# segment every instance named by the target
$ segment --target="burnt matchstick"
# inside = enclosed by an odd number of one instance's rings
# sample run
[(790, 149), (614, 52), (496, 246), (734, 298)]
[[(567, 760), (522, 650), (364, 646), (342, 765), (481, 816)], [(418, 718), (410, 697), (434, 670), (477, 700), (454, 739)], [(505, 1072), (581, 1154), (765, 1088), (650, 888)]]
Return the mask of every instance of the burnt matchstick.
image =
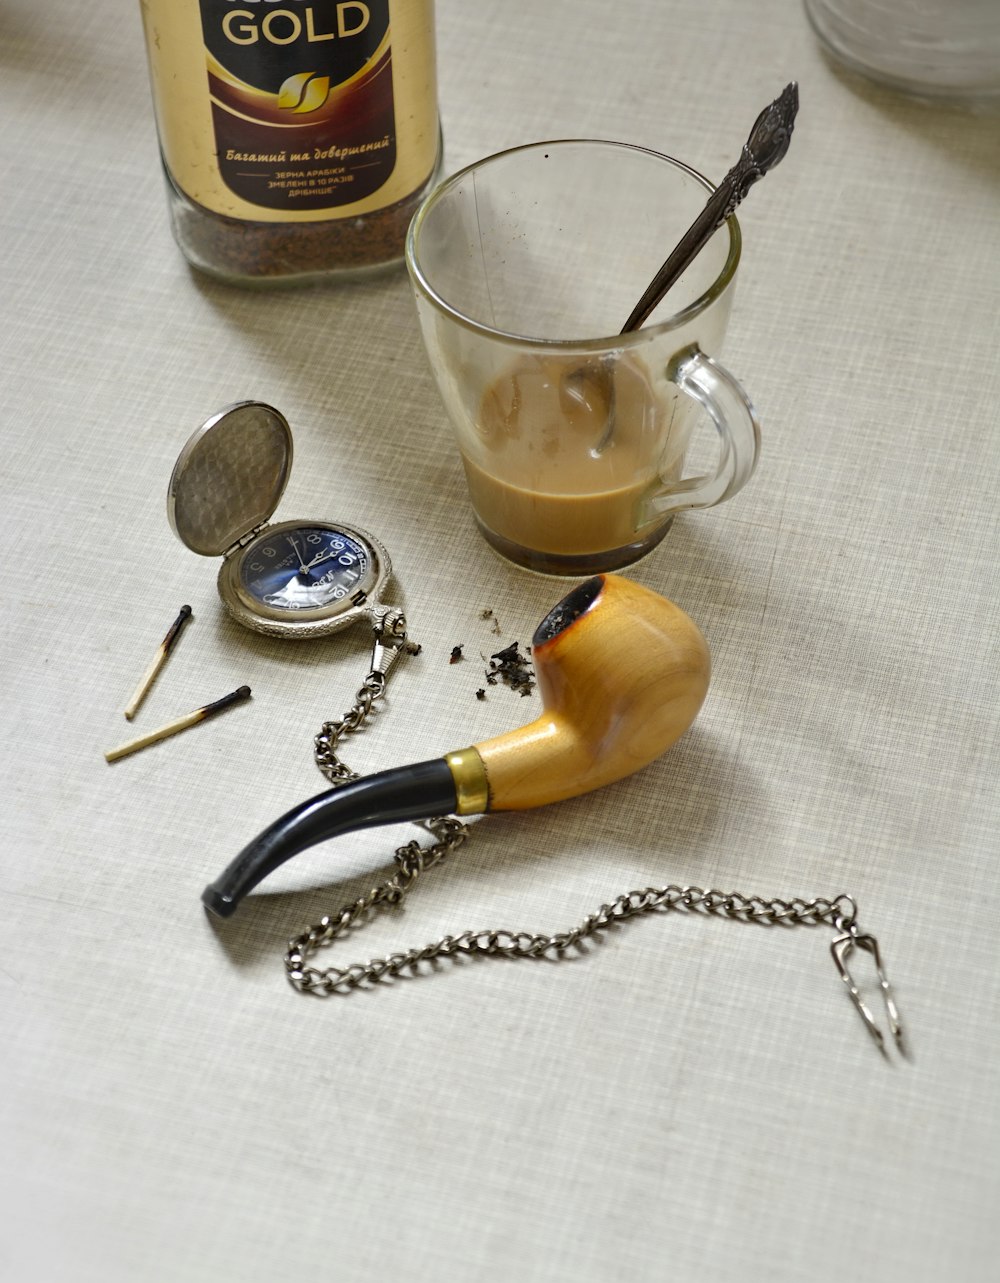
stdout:
[(217, 715), (235, 704), (248, 699), (251, 695), (251, 690), (247, 685), (241, 687), (211, 704), (204, 706), (161, 727), (116, 748), (105, 752), (106, 761), (110, 763), (136, 752), (154, 743), (179, 733)]
[(124, 711), (124, 715), (127, 720), (132, 720), (176, 642), (185, 623), (192, 615), (191, 605), (183, 605), (177, 617), (161, 643), (155, 657), (140, 682)]

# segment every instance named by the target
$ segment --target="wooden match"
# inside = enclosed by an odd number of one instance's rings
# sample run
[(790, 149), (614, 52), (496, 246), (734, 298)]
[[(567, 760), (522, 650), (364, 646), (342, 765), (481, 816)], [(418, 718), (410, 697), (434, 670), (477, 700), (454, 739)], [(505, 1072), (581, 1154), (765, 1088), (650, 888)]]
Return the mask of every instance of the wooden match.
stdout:
[(183, 605), (177, 617), (161, 643), (154, 659), (143, 677), (123, 713), (127, 720), (132, 720), (176, 642), (184, 624), (192, 615), (191, 605)]
[(105, 752), (106, 761), (110, 763), (136, 752), (154, 743), (179, 733), (216, 715), (235, 704), (248, 699), (251, 695), (251, 690), (247, 685), (241, 687), (211, 704), (206, 705), (163, 726), (114, 749)]

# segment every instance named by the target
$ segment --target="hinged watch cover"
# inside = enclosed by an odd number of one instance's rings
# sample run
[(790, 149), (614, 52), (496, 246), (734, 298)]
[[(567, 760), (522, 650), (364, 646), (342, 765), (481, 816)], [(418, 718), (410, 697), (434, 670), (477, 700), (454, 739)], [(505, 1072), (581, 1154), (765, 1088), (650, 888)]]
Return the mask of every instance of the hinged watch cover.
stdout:
[(187, 441), (174, 467), (168, 491), (168, 518), (175, 533), (190, 550), (205, 556), (226, 555), (239, 545), (241, 540), (268, 521), (280, 501), (290, 474), (293, 456), (293, 440), (288, 422), (279, 411), (261, 402), (247, 401), (230, 405), (207, 420)]

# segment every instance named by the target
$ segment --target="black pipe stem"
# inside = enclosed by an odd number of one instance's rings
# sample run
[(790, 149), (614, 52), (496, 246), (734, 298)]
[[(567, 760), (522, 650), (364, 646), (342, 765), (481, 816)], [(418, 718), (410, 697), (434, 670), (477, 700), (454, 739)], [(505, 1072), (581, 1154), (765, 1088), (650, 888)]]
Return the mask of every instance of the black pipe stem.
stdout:
[(457, 805), (455, 785), (450, 767), (443, 758), (386, 770), (327, 791), (298, 805), (269, 826), (237, 855), (223, 873), (203, 890), (202, 903), (217, 917), (228, 918), (235, 912), (240, 902), (258, 883), (291, 857), (314, 844), (350, 831), (454, 812)]

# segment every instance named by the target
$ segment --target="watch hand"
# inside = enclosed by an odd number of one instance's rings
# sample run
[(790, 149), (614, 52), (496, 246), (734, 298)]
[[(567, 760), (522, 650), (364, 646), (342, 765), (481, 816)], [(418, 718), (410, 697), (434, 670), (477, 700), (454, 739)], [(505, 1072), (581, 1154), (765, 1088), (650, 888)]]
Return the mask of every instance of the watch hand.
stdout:
[(303, 555), (299, 549), (298, 545), (292, 536), (288, 535), (286, 537), (292, 548), (298, 560), (300, 573), (306, 573), (310, 567), (303, 563)]
[(307, 571), (322, 561), (331, 557), (335, 556), (342, 550), (338, 549), (329, 549), (316, 555), (303, 569)]

